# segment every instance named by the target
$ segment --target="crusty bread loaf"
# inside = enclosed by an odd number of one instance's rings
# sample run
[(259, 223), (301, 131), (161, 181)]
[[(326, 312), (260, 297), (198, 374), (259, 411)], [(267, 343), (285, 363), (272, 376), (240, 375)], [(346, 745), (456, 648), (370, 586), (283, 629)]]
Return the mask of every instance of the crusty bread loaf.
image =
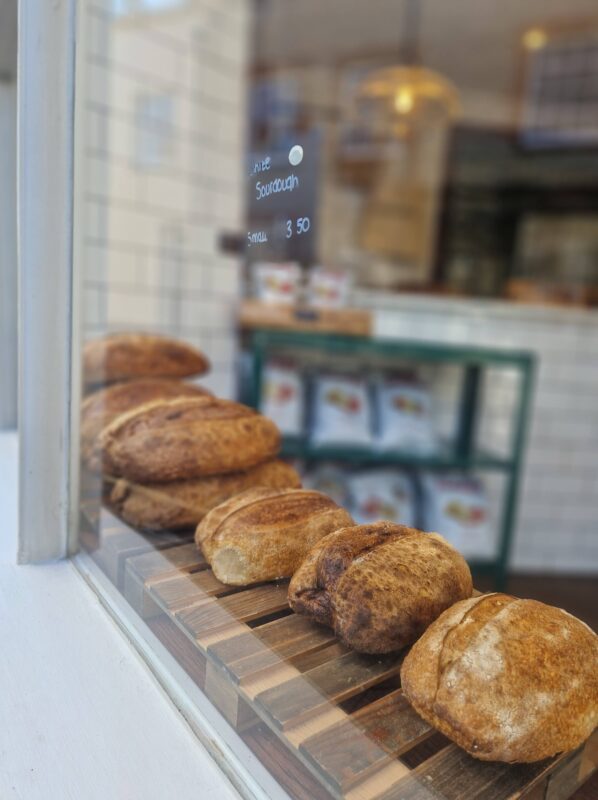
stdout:
[(476, 758), (512, 762), (532, 762), (575, 748), (587, 738), (598, 724), (598, 637), (586, 625), (562, 610), (531, 600), (522, 600), (503, 594), (489, 594), (459, 602), (440, 616), (413, 647), (403, 663), (401, 676), (404, 694), (420, 715)]
[(343, 643), (361, 652), (382, 653), (399, 650), (415, 641), (432, 621), (455, 602), (472, 595), (472, 581), (470, 571), (463, 557), (437, 534), (429, 534), (389, 522), (378, 522), (338, 530), (318, 542), (294, 575), (289, 586), (289, 603), (294, 610), (332, 628)]
[(200, 397), (156, 401), (146, 404), (118, 417), (100, 433), (99, 445), (103, 453), (105, 470), (110, 474), (124, 477), (132, 481), (146, 483), (182, 480), (244, 470), (275, 457), (280, 447), (280, 434), (273, 422), (244, 405), (212, 397)]
[(213, 509), (198, 526), (195, 540), (210, 564), (215, 575), (221, 582), (233, 585), (242, 585), (291, 576), (314, 543), (330, 532), (352, 523), (350, 515), (327, 496), (316, 491), (297, 489), (251, 489), (234, 497)]
[(301, 486), (300, 477), (291, 466), (280, 460), (275, 460), (264, 463), (245, 471), (162, 484), (139, 485), (122, 479), (117, 482), (111, 494), (110, 501), (116, 511), (123, 519), (134, 527), (157, 531), (195, 527), (211, 509), (233, 496), (252, 487), (283, 488), (297, 488)]
[(177, 397), (198, 397), (212, 394), (206, 388), (176, 380), (162, 379), (141, 379), (111, 385), (97, 391), (85, 398), (82, 404), (81, 417), (81, 456), (87, 467), (91, 469), (99, 469), (101, 465), (101, 457), (96, 447), (96, 441), (103, 428), (108, 425), (118, 416), (150, 401), (161, 399), (171, 399)]
[(140, 378), (182, 378), (206, 373), (210, 366), (207, 357), (197, 349), (183, 342), (164, 336), (139, 333), (117, 333), (86, 342), (83, 349), (83, 376), (86, 384), (102, 384)]

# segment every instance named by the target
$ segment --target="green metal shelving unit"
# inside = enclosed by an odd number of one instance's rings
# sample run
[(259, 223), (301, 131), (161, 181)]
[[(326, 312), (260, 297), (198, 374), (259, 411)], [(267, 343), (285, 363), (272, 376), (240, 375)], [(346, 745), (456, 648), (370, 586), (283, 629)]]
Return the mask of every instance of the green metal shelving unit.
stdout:
[[(252, 407), (259, 408), (264, 364), (269, 355), (284, 350), (313, 351), (333, 357), (343, 355), (362, 360), (380, 358), (389, 361), (397, 359), (429, 364), (455, 364), (463, 367), (463, 376), (455, 442), (434, 455), (426, 456), (406, 452), (380, 453), (369, 449), (350, 447), (312, 447), (306, 439), (284, 439), (282, 455), (309, 460), (332, 460), (358, 464), (393, 464), (416, 468), (465, 471), (494, 470), (502, 471), (506, 477), (497, 557), (491, 561), (470, 563), (474, 572), (494, 574), (496, 589), (504, 589), (512, 541), (526, 432), (528, 425), (535, 369), (534, 355), (527, 351), (472, 347), (413, 341), (265, 330), (256, 330), (250, 334), (250, 346), (253, 357), (252, 379), (248, 398)], [(490, 368), (506, 368), (518, 370), (520, 376), (510, 452), (506, 457), (479, 450), (476, 445), (476, 430), (480, 404), (480, 388), (483, 371)]]

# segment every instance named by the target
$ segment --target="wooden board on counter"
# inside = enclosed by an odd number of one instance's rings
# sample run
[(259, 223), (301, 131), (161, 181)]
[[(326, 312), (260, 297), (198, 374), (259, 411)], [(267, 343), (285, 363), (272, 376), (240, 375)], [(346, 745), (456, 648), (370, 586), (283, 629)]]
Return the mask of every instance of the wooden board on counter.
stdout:
[[(165, 535), (162, 548), (136, 551), (124, 533), (140, 537), (151, 547), (149, 539), (112, 517), (105, 517), (110, 526), (102, 536), (119, 536), (110, 545), (111, 571), (134, 609), (153, 626), (171, 626), (174, 635), (187, 641), (186, 662), (201, 665), (202, 685), (211, 701), (243, 736), (252, 728), (267, 728), (292, 763), (301, 763), (318, 782), (326, 795), (339, 800), (506, 800), (543, 798), (565, 800), (598, 766), (598, 732), (577, 752), (534, 764), (512, 765), (477, 761), (443, 737), (417, 715), (402, 695), (399, 674), (402, 654), (379, 657), (356, 654), (338, 642), (331, 631), (291, 612), (286, 601), (286, 581), (246, 587), (227, 587), (215, 578), (202, 556), (188, 539), (176, 542)], [(121, 541), (124, 547), (121, 558), (113, 556)]]
[(336, 309), (320, 309), (274, 304), (267, 304), (255, 299), (246, 299), (241, 303), (239, 311), (239, 327), (245, 330), (266, 329), (328, 333), (357, 336), (370, 336), (372, 332), (372, 316), (370, 311), (350, 308)]

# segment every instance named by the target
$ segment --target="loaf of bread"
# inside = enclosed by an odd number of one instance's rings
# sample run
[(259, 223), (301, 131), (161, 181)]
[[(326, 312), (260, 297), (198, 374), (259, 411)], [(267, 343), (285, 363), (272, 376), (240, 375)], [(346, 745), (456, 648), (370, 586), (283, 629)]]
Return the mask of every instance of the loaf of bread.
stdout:
[(141, 378), (182, 378), (206, 373), (211, 365), (205, 355), (195, 348), (187, 344), (168, 337), (138, 333), (119, 333), (88, 341), (83, 347), (83, 376), (86, 384), (102, 384)]
[(200, 397), (153, 401), (118, 417), (100, 433), (99, 446), (103, 454), (105, 472), (139, 483), (167, 482), (245, 470), (275, 457), (280, 447), (280, 434), (273, 422), (248, 407), (231, 401), (210, 397)]
[(598, 725), (598, 637), (583, 623), (562, 610), (531, 600), (522, 600), (503, 594), (489, 594), (459, 602), (440, 616), (413, 647), (402, 665), (401, 676), (404, 694), (423, 718), (478, 759), (512, 762), (532, 762), (578, 747)]
[(213, 509), (198, 526), (195, 539), (219, 581), (233, 585), (243, 585), (291, 576), (314, 543), (335, 529), (352, 524), (351, 516), (327, 496), (316, 491), (297, 489), (258, 489), (243, 492)]
[(97, 438), (102, 430), (118, 416), (150, 401), (161, 399), (171, 399), (177, 397), (198, 397), (212, 394), (208, 390), (196, 385), (168, 379), (141, 379), (111, 385), (97, 391), (85, 398), (82, 404), (80, 437), (82, 459), (90, 469), (99, 469), (101, 465), (101, 456), (96, 447)]
[(472, 594), (472, 581), (469, 569), (463, 557), (437, 534), (428, 534), (388, 521), (339, 529), (318, 542), (294, 575), (289, 585), (289, 603), (294, 610), (332, 628), (342, 642), (358, 651), (368, 653), (383, 653), (397, 651), (414, 642), (423, 632), (446, 608)]
[(110, 502), (119, 516), (135, 528), (158, 531), (195, 527), (211, 509), (233, 496), (252, 487), (285, 488), (297, 488), (301, 486), (300, 477), (291, 466), (280, 460), (275, 460), (264, 463), (245, 471), (169, 483), (144, 485), (135, 484), (123, 479), (118, 480), (111, 493)]

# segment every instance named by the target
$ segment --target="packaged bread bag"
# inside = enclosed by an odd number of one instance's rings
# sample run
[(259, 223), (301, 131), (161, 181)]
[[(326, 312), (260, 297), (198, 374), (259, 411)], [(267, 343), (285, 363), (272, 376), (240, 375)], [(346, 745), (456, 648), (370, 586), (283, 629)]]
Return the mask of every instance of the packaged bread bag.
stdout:
[(329, 496), (340, 506), (347, 506), (349, 503), (349, 494), (347, 470), (334, 463), (327, 462), (323, 462), (306, 472), (303, 477), (303, 485), (307, 488), (313, 489)]
[(381, 520), (385, 520), (413, 527), (416, 523), (416, 502), (413, 483), (408, 474), (393, 468), (386, 468), (356, 472), (348, 479), (349, 505), (352, 516), (357, 524), (368, 524)]
[(359, 376), (328, 375), (320, 374), (314, 378), (312, 415), (313, 419), (311, 437), (314, 446), (368, 446), (372, 444), (371, 421), (371, 407), (368, 382)]
[(302, 377), (297, 366), (292, 361), (270, 361), (264, 368), (263, 378), (262, 395), (260, 406), (262, 413), (273, 421), (284, 435), (297, 436), (303, 432), (304, 404), (304, 394)]
[(252, 272), (253, 277), (254, 293), (257, 299), (267, 303), (292, 305), (297, 302), (302, 275), (300, 266), (296, 262), (280, 263), (259, 262), (254, 264)]
[(377, 423), (376, 446), (383, 451), (398, 449), (423, 454), (433, 453), (439, 447), (434, 430), (432, 411), (432, 398), (429, 389), (421, 382), (389, 377), (377, 379), (374, 383), (374, 392)]
[(439, 475), (430, 473), (422, 475), (422, 521), (425, 530), (439, 533), (463, 554), (470, 557), (493, 556), (494, 546), (488, 499), (481, 481), (474, 477), (455, 474)]
[(308, 282), (308, 305), (318, 308), (336, 309), (347, 306), (351, 284), (351, 277), (347, 271), (322, 267), (314, 267), (310, 272)]

